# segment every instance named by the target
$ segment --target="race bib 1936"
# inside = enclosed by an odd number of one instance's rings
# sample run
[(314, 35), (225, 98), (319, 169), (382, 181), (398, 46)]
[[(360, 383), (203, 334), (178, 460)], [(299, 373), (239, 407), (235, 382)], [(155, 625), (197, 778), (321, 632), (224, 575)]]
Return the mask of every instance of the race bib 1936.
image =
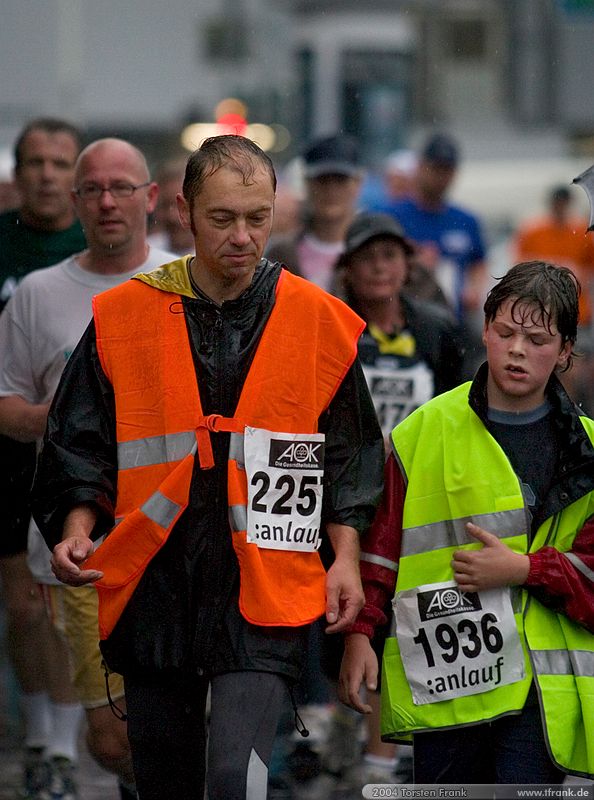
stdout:
[(244, 450), (248, 489), (247, 540), (261, 548), (302, 551), (314, 551), (319, 548), (321, 540), (320, 530), (323, 489), (324, 434), (292, 434), (271, 432), (263, 429), (246, 427), (244, 434)]
[(421, 586), (413, 589), (397, 592), (393, 602), (398, 642), (405, 672), (415, 704), (420, 705), (480, 693), (521, 680), (525, 676), (523, 651), (515, 622), (508, 587), (475, 592), (464, 592), (454, 581)]

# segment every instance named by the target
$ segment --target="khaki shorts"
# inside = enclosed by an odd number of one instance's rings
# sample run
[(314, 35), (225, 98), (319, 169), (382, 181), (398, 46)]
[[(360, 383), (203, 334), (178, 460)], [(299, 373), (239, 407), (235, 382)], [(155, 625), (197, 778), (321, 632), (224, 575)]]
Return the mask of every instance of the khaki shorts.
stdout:
[[(42, 587), (47, 609), (53, 624), (60, 633), (65, 636), (69, 646), (71, 658), (72, 681), (84, 708), (91, 709), (109, 705), (106, 688), (105, 669), (99, 646), (98, 619), (98, 593), (93, 586), (72, 587), (64, 585), (46, 585)], [(123, 678), (119, 674), (109, 673), (109, 689), (112, 700), (117, 700), (124, 696)]]

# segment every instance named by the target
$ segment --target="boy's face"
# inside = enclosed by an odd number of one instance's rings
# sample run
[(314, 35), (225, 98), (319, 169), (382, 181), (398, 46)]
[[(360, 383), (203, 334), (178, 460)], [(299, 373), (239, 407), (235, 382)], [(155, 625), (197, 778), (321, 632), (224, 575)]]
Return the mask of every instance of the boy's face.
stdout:
[(482, 339), (487, 351), (489, 370), (487, 389), (489, 406), (504, 411), (520, 412), (532, 410), (544, 402), (545, 388), (550, 376), (555, 369), (565, 364), (571, 352), (571, 345), (568, 341), (563, 345), (555, 323), (549, 329), (544, 323), (535, 307), (528, 305), (521, 305), (512, 313), (514, 298), (510, 298), (499, 308), (495, 317), (491, 322), (485, 322)]

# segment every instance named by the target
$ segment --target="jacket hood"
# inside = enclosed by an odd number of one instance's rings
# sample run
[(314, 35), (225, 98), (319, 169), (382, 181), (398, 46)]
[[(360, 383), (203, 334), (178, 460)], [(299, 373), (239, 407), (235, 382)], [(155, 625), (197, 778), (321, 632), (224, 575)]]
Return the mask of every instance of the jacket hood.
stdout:
[(171, 262), (163, 265), (147, 273), (138, 273), (132, 278), (141, 281), (161, 291), (166, 292), (173, 293), (184, 296), (194, 298), (195, 294), (192, 288), (189, 276), (189, 263), (192, 257), (188, 255)]

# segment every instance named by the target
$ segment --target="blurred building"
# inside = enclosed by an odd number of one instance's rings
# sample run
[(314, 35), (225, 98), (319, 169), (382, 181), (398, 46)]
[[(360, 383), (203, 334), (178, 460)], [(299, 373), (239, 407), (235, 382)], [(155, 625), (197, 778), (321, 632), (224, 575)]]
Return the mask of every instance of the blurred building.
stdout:
[(361, 138), (367, 163), (375, 167), (393, 150), (414, 145), (429, 128), (446, 129), (460, 139), (465, 160), (472, 162), (531, 159), (554, 160), (576, 158), (592, 159), (594, 152), (594, 0), (199, 0), (47, 0), (40, 2), (4, 0), (0, 38), (0, 147), (8, 145), (24, 121), (37, 114), (63, 115), (85, 125), (89, 137), (109, 133), (131, 137), (157, 162), (179, 150), (179, 133), (189, 122), (212, 121), (215, 106), (223, 97), (238, 97), (246, 104), (250, 121), (276, 125), (283, 131), (272, 154), (284, 164), (310, 137), (342, 129)]

